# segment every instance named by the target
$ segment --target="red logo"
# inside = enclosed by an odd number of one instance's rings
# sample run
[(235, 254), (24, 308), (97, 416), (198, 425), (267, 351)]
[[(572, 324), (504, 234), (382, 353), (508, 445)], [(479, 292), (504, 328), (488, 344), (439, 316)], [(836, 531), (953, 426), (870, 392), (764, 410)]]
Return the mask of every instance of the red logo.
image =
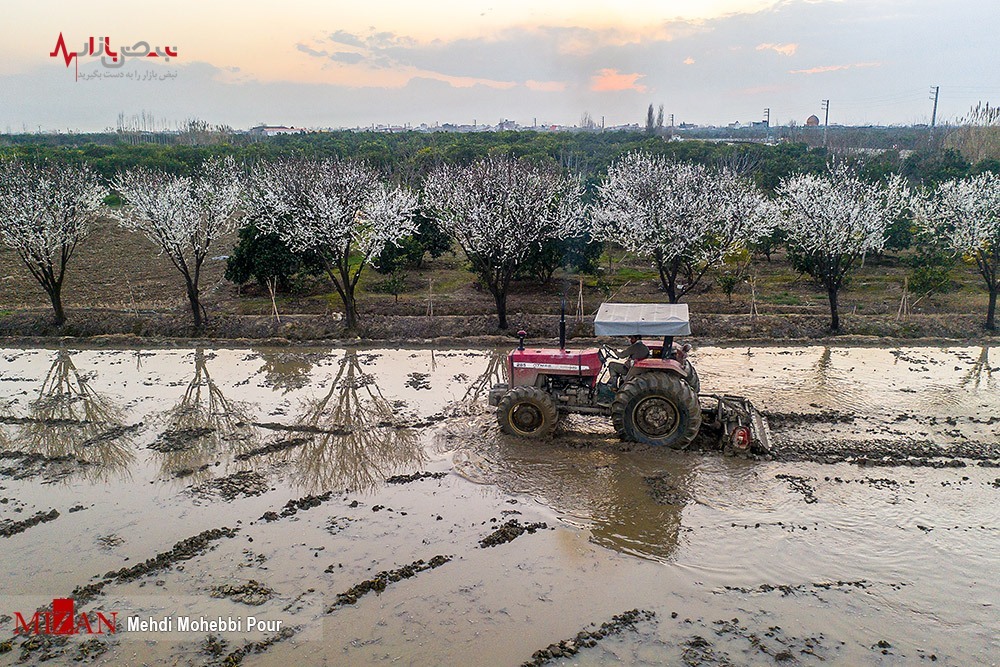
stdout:
[(110, 617), (100, 612), (96, 612), (94, 621), (85, 613), (75, 613), (75, 601), (69, 597), (62, 599), (53, 599), (51, 611), (37, 611), (27, 620), (20, 612), (15, 612), (15, 623), (14, 634), (35, 635), (43, 634), (47, 635), (104, 634), (112, 634), (116, 633), (117, 612), (111, 612)]
[(100, 58), (100, 63), (104, 68), (115, 69), (122, 67), (126, 60), (140, 58), (161, 58), (165, 63), (178, 56), (178, 50), (176, 46), (159, 47), (151, 47), (147, 41), (140, 41), (130, 46), (125, 45), (119, 46), (117, 52), (112, 48), (110, 37), (96, 37), (90, 36), (79, 51), (69, 51), (64, 35), (60, 32), (54, 47), (50, 53), (50, 57), (63, 59), (67, 68), (75, 61), (77, 77), (79, 77), (79, 56)]

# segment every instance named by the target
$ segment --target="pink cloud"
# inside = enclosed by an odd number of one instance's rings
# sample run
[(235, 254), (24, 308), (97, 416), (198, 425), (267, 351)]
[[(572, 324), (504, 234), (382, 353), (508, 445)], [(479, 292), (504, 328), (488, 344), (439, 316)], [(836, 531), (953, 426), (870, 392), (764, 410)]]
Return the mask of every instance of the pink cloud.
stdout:
[(621, 73), (616, 69), (606, 68), (600, 70), (591, 77), (591, 84), (590, 89), (599, 92), (607, 92), (629, 90), (633, 90), (639, 92), (646, 92), (647, 86), (638, 83), (638, 79), (646, 77), (644, 74), (636, 73)]
[(866, 62), (859, 63), (836, 65), (820, 66), (807, 69), (791, 70), (788, 73), (795, 74), (805, 74), (809, 75), (844, 70), (877, 67), (881, 66), (882, 62)]
[(799, 45), (796, 43), (781, 44), (777, 43), (762, 43), (756, 46), (756, 51), (771, 50), (785, 56), (791, 56), (795, 54)]
[(683, 62), (683, 64), (687, 65), (691, 65), (695, 63), (696, 62), (694, 58), (692, 57), (687, 57)]

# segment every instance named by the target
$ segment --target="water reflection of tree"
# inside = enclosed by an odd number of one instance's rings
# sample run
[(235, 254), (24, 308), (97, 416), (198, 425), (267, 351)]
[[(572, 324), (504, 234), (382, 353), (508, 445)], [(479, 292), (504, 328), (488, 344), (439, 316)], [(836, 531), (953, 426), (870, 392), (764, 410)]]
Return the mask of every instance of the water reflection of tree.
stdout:
[(507, 382), (507, 366), (505, 362), (508, 354), (508, 349), (494, 349), (489, 355), (486, 366), (477, 378), (469, 384), (463, 397), (457, 401), (457, 405), (470, 407), (474, 404), (484, 401), (488, 396), (490, 390), (495, 384)]
[(290, 352), (282, 350), (256, 350), (257, 354), (263, 362), (263, 366), (258, 370), (258, 374), (264, 374), (264, 380), (265, 384), (275, 390), (281, 389), (283, 394), (305, 387), (309, 382), (309, 376), (314, 364), (313, 355), (299, 352)]
[(798, 393), (813, 399), (825, 399), (832, 402), (838, 408), (846, 408), (854, 406), (864, 406), (867, 398), (866, 390), (858, 379), (850, 373), (837, 367), (833, 360), (833, 351), (829, 346), (824, 346), (821, 354), (802, 377)]
[(216, 459), (231, 442), (230, 448), (250, 449), (260, 438), (254, 423), (254, 414), (251, 404), (227, 399), (212, 378), (207, 367), (208, 357), (200, 347), (194, 351), (194, 375), (176, 404), (160, 416), (165, 428), (151, 446), (162, 458), (162, 469), (167, 473), (185, 472), (197, 478), (208, 476), (202, 468)]
[(960, 381), (960, 386), (963, 388), (978, 390), (983, 383), (987, 387), (992, 388), (996, 384), (993, 375), (993, 369), (990, 365), (989, 356), (990, 348), (986, 346), (982, 346), (980, 356), (973, 362), (972, 366)]
[(306, 401), (293, 429), (310, 435), (308, 442), (296, 450), (294, 462), (294, 480), (309, 492), (346, 488), (359, 491), (372, 489), (384, 482), (384, 478), (405, 467), (417, 467), (423, 464), (425, 456), (415, 430), (406, 426), (397, 406), (384, 397), (372, 376), (363, 372), (355, 350), (347, 350), (337, 373), (325, 395)]
[(75, 366), (70, 352), (59, 349), (42, 383), (37, 398), (28, 405), (28, 418), (24, 422), (16, 442), (18, 448), (52, 458), (67, 457), (87, 462), (80, 472), (89, 477), (105, 480), (113, 474), (125, 474), (134, 460), (133, 439), (133, 428), (126, 425), (122, 408), (105, 395), (97, 392), (90, 386), (87, 374), (81, 374)]

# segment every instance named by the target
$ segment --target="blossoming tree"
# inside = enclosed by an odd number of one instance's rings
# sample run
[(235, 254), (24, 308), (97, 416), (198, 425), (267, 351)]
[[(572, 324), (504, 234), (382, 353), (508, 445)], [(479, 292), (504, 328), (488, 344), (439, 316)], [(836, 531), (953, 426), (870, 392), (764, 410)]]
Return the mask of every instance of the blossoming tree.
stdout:
[(975, 263), (984, 281), (989, 294), (989, 298), (985, 328), (995, 330), (997, 296), (1000, 291), (1000, 176), (991, 172), (985, 172), (976, 176), (963, 179), (951, 180), (941, 184), (935, 192), (925, 193), (916, 199), (917, 221), (924, 231), (939, 239), (954, 252), (963, 256), (967, 261)]
[(775, 211), (764, 195), (748, 180), (729, 169), (711, 170), (703, 166), (634, 151), (616, 161), (599, 187), (593, 218), (594, 238), (615, 243), (638, 256), (650, 258), (658, 271), (662, 287), (673, 304), (694, 288), (708, 270), (757, 240), (768, 235), (774, 227)]
[(196, 175), (191, 177), (174, 175), (158, 170), (139, 168), (117, 174), (112, 185), (124, 198), (125, 204), (115, 215), (123, 227), (140, 232), (157, 245), (184, 277), (187, 295), (196, 330), (204, 325), (204, 309), (200, 301), (199, 282), (204, 263), (213, 245), (220, 237), (232, 232), (239, 218), (242, 186), (241, 170), (231, 157), (221, 159), (213, 157), (205, 161)]
[(265, 233), (275, 232), (293, 252), (313, 251), (322, 263), (344, 304), (346, 329), (357, 329), (358, 317), (355, 289), (363, 271), (387, 246), (414, 232), (418, 223), (411, 214), (417, 205), (416, 195), (402, 188), (390, 185), (378, 171), (365, 163), (348, 160), (288, 160), (258, 163), (252, 168), (246, 193), (246, 207), (251, 220)]
[(831, 330), (839, 331), (838, 294), (850, 272), (865, 254), (882, 250), (886, 242), (886, 231), (890, 223), (908, 206), (910, 195), (902, 178), (894, 173), (883, 182), (865, 181), (847, 165), (837, 163), (830, 166), (824, 174), (796, 174), (782, 180), (777, 190), (778, 202), (783, 214), (781, 224), (787, 235), (788, 247), (799, 270), (810, 275), (826, 289), (831, 313)]
[(87, 235), (101, 208), (106, 189), (90, 166), (47, 163), (34, 164), (15, 159), (0, 161), (0, 242), (14, 251), (49, 297), (53, 309), (55, 324), (61, 326), (66, 320), (61, 295), (67, 265), (78, 243)]
[(424, 191), (425, 207), (442, 228), (457, 241), (495, 300), (499, 329), (507, 329), (507, 295), (510, 284), (518, 268), (532, 252), (550, 239), (561, 239), (581, 235), (584, 227), (584, 208), (582, 202), (582, 189), (579, 179), (565, 174), (555, 165), (539, 164), (504, 156), (490, 156), (466, 166), (445, 165), (432, 172), (425, 181)]

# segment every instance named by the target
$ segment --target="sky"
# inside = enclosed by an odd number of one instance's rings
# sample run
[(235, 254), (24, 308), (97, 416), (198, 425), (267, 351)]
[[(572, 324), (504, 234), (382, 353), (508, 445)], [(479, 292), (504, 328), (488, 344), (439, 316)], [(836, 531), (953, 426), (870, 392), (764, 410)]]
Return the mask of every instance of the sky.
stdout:
[[(261, 124), (314, 128), (447, 123), (492, 125), (509, 118), (523, 125), (577, 125), (585, 114), (609, 126), (645, 122), (647, 107), (663, 105), (667, 122), (722, 125), (762, 120), (768, 108), (772, 124), (804, 123), (811, 113), (823, 118), (822, 100), (829, 100), (830, 124), (926, 124), (932, 117), (931, 87), (940, 87), (937, 122), (955, 122), (979, 101), (1000, 103), (1000, 68), (996, 67), (995, 35), (1000, 34), (1000, 13), (995, 0), (598, 0), (287, 1), (174, 0), (168, 3), (5, 0), (0, 22), (0, 132), (98, 131), (115, 127), (120, 117), (144, 116), (161, 129), (174, 129), (191, 118), (242, 129)], [(104, 37), (118, 60), (90, 55), (90, 37), (100, 46)], [(67, 63), (63, 54), (51, 55), (61, 34), (69, 52), (84, 51)], [(159, 55), (140, 57), (141, 41)]]

